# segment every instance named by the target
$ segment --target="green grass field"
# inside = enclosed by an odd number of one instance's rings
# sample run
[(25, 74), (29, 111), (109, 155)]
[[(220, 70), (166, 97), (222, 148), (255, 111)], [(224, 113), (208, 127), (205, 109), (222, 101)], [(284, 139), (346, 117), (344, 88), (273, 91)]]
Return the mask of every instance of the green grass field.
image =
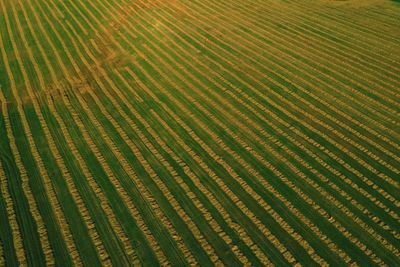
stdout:
[(400, 266), (400, 5), (397, 1), (357, 0), (342, 1), (224, 0), (0, 0), (0, 266), (318, 266)]

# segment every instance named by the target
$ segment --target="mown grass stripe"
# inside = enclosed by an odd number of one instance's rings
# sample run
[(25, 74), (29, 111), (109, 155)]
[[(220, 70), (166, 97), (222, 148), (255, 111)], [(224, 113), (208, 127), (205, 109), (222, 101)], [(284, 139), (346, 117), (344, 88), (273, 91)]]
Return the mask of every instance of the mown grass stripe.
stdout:
[[(2, 217), (1, 230), (2, 230), (0, 243), (1, 241), (1, 256), (0, 265), (4, 265), (6, 260), (6, 259), (10, 262), (14, 261), (21, 265), (27, 264), (24, 246), (20, 229), (17, 219), (17, 215), (15, 211), (14, 206), (13, 200), (10, 193), (9, 186), (5, 172), (2, 165), (0, 160), (0, 177), (1, 189), (0, 187), (1, 195), (1, 206), (2, 214), (7, 216)], [(8, 239), (6, 233), (6, 231), (8, 231)], [(3, 128), (3, 122), (2, 125), (2, 130)]]
[[(266, 21), (270, 21), (271, 23), (276, 24), (276, 20), (280, 20), (281, 18), (285, 20), (285, 25), (279, 25), (281, 30), (287, 29), (291, 29), (296, 35), (301, 34), (307, 33), (307, 38), (312, 37), (320, 40), (320, 43), (323, 39), (323, 46), (329, 46), (329, 48), (336, 53), (342, 54), (346, 56), (346, 58), (351, 58), (362, 63), (367, 66), (369, 65), (379, 69), (379, 73), (384, 74), (391, 69), (379, 67), (380, 62), (373, 63), (367, 60), (356, 50), (350, 48), (342, 44), (335, 42), (330, 39), (315, 32), (303, 26), (298, 24), (296, 20), (294, 20), (292, 15), (287, 15), (286, 16), (284, 12), (280, 12), (282, 9), (288, 12), (292, 13), (290, 9), (284, 7), (277, 8), (275, 7), (275, 12), (269, 13), (273, 19), (269, 19), (268, 20), (269, 16), (264, 16), (262, 20), (258, 16), (253, 18), (254, 13), (255, 15), (255, 10), (239, 4), (239, 6), (236, 1), (235, 3), (229, 3), (228, 8), (236, 6), (236, 10), (240, 10), (240, 14), (247, 10), (247, 17), (250, 21), (257, 22), (257, 26), (262, 28)], [(392, 77), (387, 76), (393, 83), (398, 83), (395, 73), (391, 73)], [(211, 4), (217, 4), (221, 7), (221, 3), (212, 1)], [(258, 6), (262, 9), (266, 6)], [(351, 53), (345, 52), (350, 49)], [(272, 5), (271, 8), (274, 8)]]
[[(374, 19), (367, 7), (359, 8), (360, 14), (350, 19), (350, 12), (317, 4), (312, 7), (297, 2), (283, 3), (200, 1), (147, 1), (106, 0), (85, 2), (67, 1), (19, 1), (5, 4), (0, 44), (4, 44), (1, 58), (6, 64), (0, 71), (5, 78), (1, 82), (6, 89), (0, 94), (6, 113), (1, 116), (7, 136), (0, 141), (12, 157), (0, 159), (15, 207), (28, 263), (37, 255), (41, 264), (56, 264), (64, 256), (78, 249), (83, 263), (103, 261), (103, 265), (168, 265), (172, 264), (235, 265), (311, 264), (332, 265), (396, 264), (398, 255), (398, 182), (395, 176), (399, 174), (397, 118), (399, 81), (395, 71), (399, 66), (395, 58), (385, 58), (398, 47), (389, 47), (393, 34), (384, 35), (395, 22), (384, 23), (383, 14)], [(84, 236), (79, 235), (83, 221), (96, 231)], [(53, 212), (62, 212), (69, 207), (76, 212), (64, 213), (57, 224)], [(377, 24), (369, 29), (361, 29), (369, 17)], [(33, 160), (17, 154), (25, 150), (40, 160)], [(372, 33), (383, 27), (378, 40), (371, 39)], [(53, 250), (44, 254), (47, 248), (39, 243), (45, 239)], [(13, 245), (12, 240), (6, 243), (8, 258)], [(1, 231), (10, 240), (10, 228)], [(76, 186), (75, 191), (65, 185), (65, 181)], [(76, 243), (68, 249), (64, 246), (72, 240)], [(313, 41), (309, 50), (303, 40)], [(327, 11), (333, 11), (328, 18), (321, 17)], [(96, 248), (104, 248), (105, 253), (96, 253)], [(337, 22), (338, 14), (344, 15), (343, 21)], [(87, 256), (85, 246), (91, 251)]]
[[(340, 25), (342, 25), (341, 29), (348, 29), (352, 32), (347, 31), (346, 33), (352, 33), (345, 36), (354, 36), (353, 34), (358, 31), (358, 36), (364, 37), (366, 33), (371, 36), (370, 41), (377, 40), (381, 41), (380, 45), (383, 41), (390, 42), (394, 44), (397, 44), (394, 36), (386, 35), (381, 35), (381, 33), (362, 26), (356, 23), (349, 20), (348, 17), (344, 19), (336, 14), (340, 9), (332, 6), (328, 6), (320, 9), (313, 10), (318, 14), (324, 17), (325, 21), (329, 20)], [(304, 9), (310, 9), (305, 6), (301, 4), (295, 3), (298, 1), (293, 1), (292, 3)], [(332, 11), (327, 9), (332, 9), (337, 12), (330, 12)], [(352, 15), (350, 19), (354, 19), (354, 15)], [(326, 10), (327, 12), (323, 12)], [(379, 43), (374, 43), (377, 44)]]

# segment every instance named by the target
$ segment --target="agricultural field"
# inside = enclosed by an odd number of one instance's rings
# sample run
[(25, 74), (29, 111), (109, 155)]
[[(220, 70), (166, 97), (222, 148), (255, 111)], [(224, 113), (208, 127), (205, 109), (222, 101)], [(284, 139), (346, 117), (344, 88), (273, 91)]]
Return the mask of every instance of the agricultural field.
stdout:
[(0, 266), (359, 266), (400, 266), (400, 2), (385, 0), (310, 0), (0, 0)]

